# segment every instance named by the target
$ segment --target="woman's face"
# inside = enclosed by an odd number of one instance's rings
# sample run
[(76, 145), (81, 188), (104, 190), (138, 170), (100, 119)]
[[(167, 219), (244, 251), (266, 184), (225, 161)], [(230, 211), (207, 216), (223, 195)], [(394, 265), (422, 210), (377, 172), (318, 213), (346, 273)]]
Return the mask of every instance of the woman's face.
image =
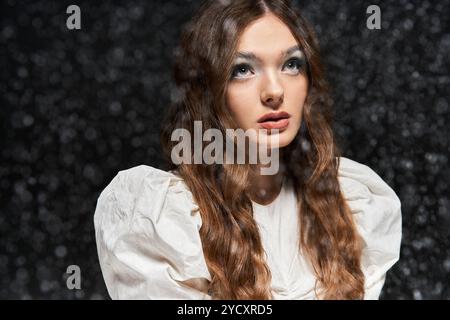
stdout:
[[(297, 48), (298, 44), (288, 27), (273, 14), (269, 14), (249, 24), (242, 34), (238, 42), (237, 54), (234, 61), (233, 70), (226, 92), (226, 102), (228, 107), (239, 127), (245, 131), (249, 129), (266, 129), (268, 134), (272, 136), (278, 134), (280, 148), (288, 145), (295, 137), (300, 127), (303, 106), (307, 95), (308, 83), (306, 72), (306, 61), (303, 52)], [(260, 117), (274, 112), (276, 116), (265, 121)], [(278, 133), (270, 130), (278, 128)]]

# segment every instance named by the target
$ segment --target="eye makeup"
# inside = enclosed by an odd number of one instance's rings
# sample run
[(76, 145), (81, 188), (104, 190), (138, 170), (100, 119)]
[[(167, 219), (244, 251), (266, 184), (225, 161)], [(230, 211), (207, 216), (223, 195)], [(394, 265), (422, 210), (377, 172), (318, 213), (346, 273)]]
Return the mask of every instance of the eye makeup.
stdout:
[[(257, 68), (262, 64), (262, 60), (258, 57), (253, 54), (254, 53), (238, 52), (236, 60), (232, 68), (232, 72), (230, 76), (231, 79), (239, 79), (246, 78), (249, 72), (254, 73)], [(300, 74), (305, 69), (306, 65), (306, 61), (305, 57), (303, 53), (298, 46), (294, 46), (285, 51), (281, 58), (286, 59), (283, 65), (283, 69), (287, 68), (296, 72), (292, 75)], [(294, 69), (291, 67), (294, 66)]]

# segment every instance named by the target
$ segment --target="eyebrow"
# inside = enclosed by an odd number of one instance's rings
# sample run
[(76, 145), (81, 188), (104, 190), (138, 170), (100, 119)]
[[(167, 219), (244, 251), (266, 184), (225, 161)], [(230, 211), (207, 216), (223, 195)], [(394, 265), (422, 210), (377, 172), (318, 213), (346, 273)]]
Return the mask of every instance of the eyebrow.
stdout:
[[(261, 61), (261, 59), (251, 52), (238, 52), (237, 54), (237, 58), (241, 58), (249, 60), (252, 60)], [(283, 52), (282, 53), (282, 57), (285, 57), (298, 50), (299, 51), (301, 51), (299, 45), (294, 45), (296, 46), (293, 46)]]

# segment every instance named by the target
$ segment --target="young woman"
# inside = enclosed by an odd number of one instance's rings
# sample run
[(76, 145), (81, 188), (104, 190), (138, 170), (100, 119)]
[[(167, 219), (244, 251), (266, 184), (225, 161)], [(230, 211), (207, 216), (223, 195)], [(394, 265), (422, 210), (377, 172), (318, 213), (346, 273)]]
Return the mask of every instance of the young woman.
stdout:
[[(179, 95), (168, 115), (162, 135), (164, 149), (172, 165), (169, 171), (143, 165), (120, 171), (99, 196), (94, 219), (99, 259), (109, 294), (114, 299), (377, 299), (384, 283), (386, 273), (399, 258), (401, 235), (401, 203), (394, 191), (369, 167), (340, 155), (331, 127), (331, 109), (314, 33), (294, 7), (287, 0), (232, 0), (228, 1), (206, 1), (184, 31), (174, 73)], [(265, 128), (271, 142), (264, 145), (259, 135), (253, 142), (273, 151), (279, 151), (279, 170), (273, 174), (262, 174), (263, 163), (211, 163), (188, 161), (174, 164), (172, 152), (177, 143), (173, 138), (173, 132), (181, 128), (194, 135), (194, 121), (201, 121), (203, 131), (214, 127), (225, 134), (227, 129), (257, 130)], [(183, 154), (183, 159), (192, 160), (192, 154)]]

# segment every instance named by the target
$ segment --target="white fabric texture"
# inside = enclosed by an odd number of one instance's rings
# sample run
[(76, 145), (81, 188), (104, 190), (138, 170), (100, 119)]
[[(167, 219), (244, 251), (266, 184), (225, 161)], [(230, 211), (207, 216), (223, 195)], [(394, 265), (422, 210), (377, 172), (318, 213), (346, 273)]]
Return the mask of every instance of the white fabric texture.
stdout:
[[(167, 172), (144, 164), (129, 169), (120, 171), (100, 194), (94, 216), (95, 235), (101, 270), (111, 299), (212, 299), (207, 293), (207, 285), (211, 278), (204, 258), (199, 231), (202, 224), (199, 209), (183, 180), (172, 172)], [(386, 273), (399, 259), (402, 228), (401, 203), (395, 192), (370, 167), (341, 156), (338, 177), (342, 192), (354, 215), (358, 230), (364, 241), (362, 268), (365, 275), (365, 299), (378, 299), (385, 281)], [(284, 180), (281, 191), (275, 200), (266, 206), (253, 202), (254, 216), (259, 228), (272, 276), (272, 291), (275, 299), (317, 299), (314, 293), (315, 277), (310, 264), (297, 249), (299, 239), (297, 205), (291, 185)]]

